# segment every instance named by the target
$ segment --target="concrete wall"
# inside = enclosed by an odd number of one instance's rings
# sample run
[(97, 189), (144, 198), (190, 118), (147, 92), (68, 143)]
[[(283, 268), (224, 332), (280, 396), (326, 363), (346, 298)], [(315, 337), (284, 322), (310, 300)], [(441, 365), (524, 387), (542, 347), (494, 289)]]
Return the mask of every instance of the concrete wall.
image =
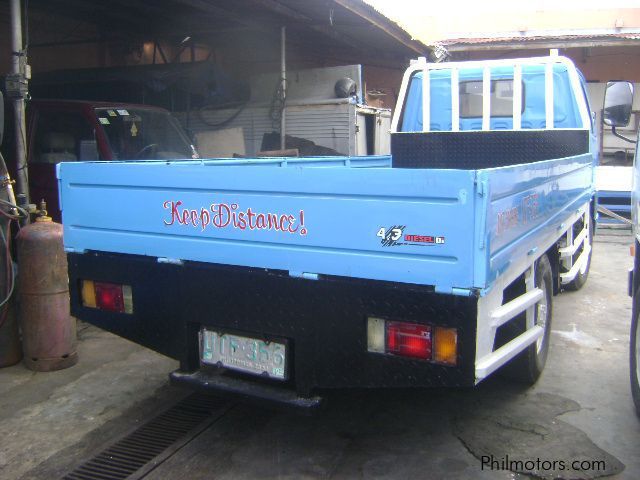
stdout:
[(588, 81), (599, 82), (604, 82), (614, 79), (620, 80), (622, 79), (634, 82), (640, 82), (640, 45), (636, 46), (622, 47), (597, 47), (585, 49), (570, 49), (567, 53), (574, 61), (584, 74)]

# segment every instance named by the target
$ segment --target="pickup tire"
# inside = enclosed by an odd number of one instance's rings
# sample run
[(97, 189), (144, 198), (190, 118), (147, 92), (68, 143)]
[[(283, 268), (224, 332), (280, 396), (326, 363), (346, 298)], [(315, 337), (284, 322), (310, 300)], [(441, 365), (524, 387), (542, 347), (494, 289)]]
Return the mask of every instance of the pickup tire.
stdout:
[[(532, 385), (537, 381), (545, 366), (549, 349), (549, 339), (551, 330), (552, 314), (553, 280), (552, 267), (546, 254), (540, 257), (535, 265), (535, 285), (543, 291), (543, 298), (534, 306), (534, 321), (536, 325), (540, 325), (544, 330), (543, 335), (534, 343), (530, 345), (521, 353), (504, 366), (502, 370), (503, 376), (522, 383)], [(504, 326), (508, 328), (506, 332), (510, 338), (515, 338), (526, 331), (526, 313), (523, 313)]]
[[(576, 291), (582, 288), (585, 284), (587, 280), (589, 273), (591, 261), (592, 253), (592, 249), (588, 255), (587, 263), (583, 271), (580, 271), (572, 281), (566, 284), (564, 288), (571, 291)], [(589, 245), (592, 246), (593, 244), (593, 221), (594, 220), (590, 219), (589, 224), (588, 237)], [(575, 224), (574, 226), (574, 235), (576, 235), (580, 232), (575, 232)], [(578, 256), (581, 250), (575, 255)]]
[(640, 364), (640, 324), (639, 320), (640, 300), (640, 288), (635, 293), (633, 314), (631, 326), (630, 343), (630, 375), (632, 396), (635, 404), (636, 413), (640, 418), (640, 372), (639, 368)]

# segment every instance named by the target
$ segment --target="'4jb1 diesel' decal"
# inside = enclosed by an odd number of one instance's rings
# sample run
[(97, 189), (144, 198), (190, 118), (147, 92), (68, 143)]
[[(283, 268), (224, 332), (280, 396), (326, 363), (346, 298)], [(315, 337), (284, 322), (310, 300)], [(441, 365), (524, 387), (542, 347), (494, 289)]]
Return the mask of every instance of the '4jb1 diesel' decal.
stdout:
[(380, 238), (382, 246), (387, 247), (405, 245), (426, 246), (441, 245), (445, 243), (445, 237), (443, 236), (422, 235), (405, 233), (406, 226), (402, 225), (396, 225), (388, 228), (380, 227), (376, 235)]

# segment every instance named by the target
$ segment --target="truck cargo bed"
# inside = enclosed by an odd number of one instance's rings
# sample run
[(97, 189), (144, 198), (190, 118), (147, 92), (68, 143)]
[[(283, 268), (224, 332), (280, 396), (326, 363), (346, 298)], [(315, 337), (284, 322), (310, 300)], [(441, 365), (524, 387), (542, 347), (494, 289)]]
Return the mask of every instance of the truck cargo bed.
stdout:
[(62, 163), (58, 171), (63, 212), (65, 246), (68, 252), (99, 251), (151, 256), (167, 262), (194, 261), (288, 271), (290, 275), (313, 279), (326, 275), (430, 285), (440, 292), (455, 293), (456, 289), (485, 288), (506, 265), (515, 251), (531, 248), (541, 240), (536, 235), (554, 234), (569, 206), (584, 204), (591, 195), (591, 158), (585, 155), (562, 159), (480, 170), (391, 168), (391, 157), (242, 160), (216, 160), (185, 162)]

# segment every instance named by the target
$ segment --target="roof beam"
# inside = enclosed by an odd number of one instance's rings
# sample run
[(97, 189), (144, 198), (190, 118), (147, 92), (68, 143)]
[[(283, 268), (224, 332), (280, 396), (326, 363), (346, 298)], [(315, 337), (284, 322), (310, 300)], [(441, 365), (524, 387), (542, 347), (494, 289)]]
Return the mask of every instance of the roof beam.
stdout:
[(398, 41), (402, 44), (419, 54), (425, 56), (429, 54), (431, 49), (426, 45), (421, 42), (415, 40), (404, 30), (392, 21), (371, 7), (367, 5), (361, 0), (331, 0), (336, 4), (366, 20)]
[(29, 2), (29, 10), (52, 14), (59, 17), (67, 18), (85, 23), (99, 28), (108, 25), (117, 25), (117, 28), (112, 28), (111, 31), (125, 32), (129, 37), (142, 39), (151, 34), (157, 33), (153, 27), (149, 24), (142, 24), (145, 28), (141, 29), (141, 24), (137, 22), (131, 16), (121, 12), (118, 8), (109, 8), (109, 6), (104, 6), (87, 2), (82, 0), (67, 0), (56, 2), (43, 0)]
[(172, 31), (180, 30), (182, 32), (188, 32), (192, 26), (190, 22), (186, 21), (178, 15), (172, 15), (167, 9), (157, 5), (150, 4), (140, 0), (110, 0), (110, 2), (113, 7), (125, 10), (131, 9), (136, 10), (136, 14), (144, 15), (144, 17), (138, 17), (147, 19), (148, 21), (150, 16), (154, 17), (164, 23), (171, 26)]
[(204, 0), (176, 0), (178, 4), (185, 5), (202, 12), (210, 14), (219, 18), (234, 22), (238, 24), (251, 27), (263, 31), (273, 32), (273, 29), (261, 22), (252, 19), (247, 15), (243, 15), (235, 14), (228, 10), (217, 6), (210, 1)]

